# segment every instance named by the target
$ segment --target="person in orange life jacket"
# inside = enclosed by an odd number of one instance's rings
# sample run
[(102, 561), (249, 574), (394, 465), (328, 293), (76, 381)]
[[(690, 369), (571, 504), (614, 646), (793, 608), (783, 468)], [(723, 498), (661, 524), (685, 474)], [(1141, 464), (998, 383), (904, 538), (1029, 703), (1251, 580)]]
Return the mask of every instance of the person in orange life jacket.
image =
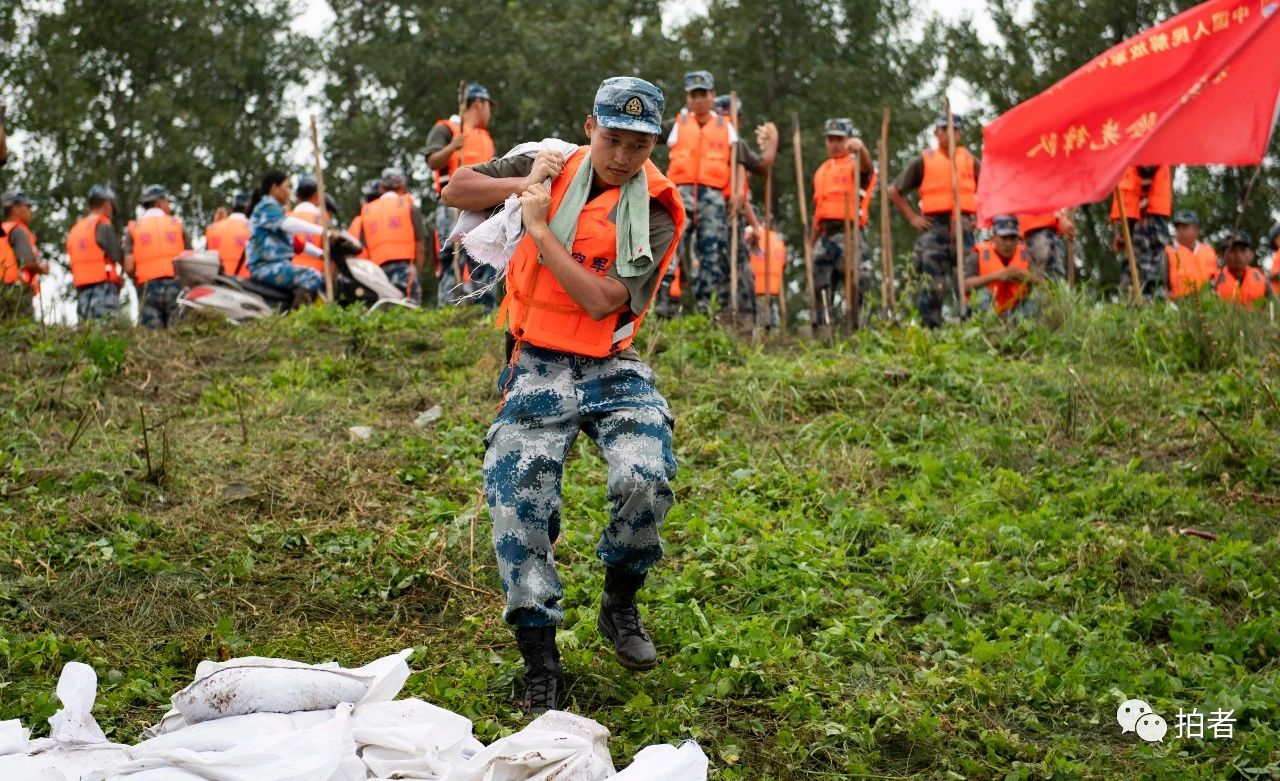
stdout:
[(769, 296), (768, 303), (769, 312), (766, 318), (765, 327), (771, 329), (779, 327), (780, 308), (776, 297), (782, 294), (782, 279), (786, 261), (786, 247), (780, 235), (775, 231), (768, 231), (769, 237), (768, 257), (766, 257), (765, 244), (766, 231), (755, 216), (754, 210), (748, 209), (752, 224), (745, 231), (745, 237), (751, 262), (755, 292), (757, 296)]
[(1273, 289), (1273, 294), (1280, 295), (1280, 222), (1271, 228), (1268, 237), (1268, 249), (1270, 253), (1268, 277)]
[(1181, 210), (1173, 218), (1175, 242), (1166, 249), (1168, 273), (1168, 287), (1171, 300), (1194, 294), (1216, 276), (1219, 270), (1218, 256), (1211, 245), (1200, 242), (1200, 227), (1197, 213), (1190, 210)]
[(233, 194), (229, 213), (224, 209), (218, 210), (224, 214), (205, 229), (206, 250), (217, 252), (221, 261), (223, 273), (229, 276), (244, 278), (250, 277), (247, 261), (247, 246), (251, 231), (249, 226), (248, 213), (250, 195), (242, 190)]
[(427, 234), (422, 214), (407, 191), (405, 175), (398, 167), (384, 169), (381, 182), (382, 195), (362, 207), (359, 238), (368, 250), (370, 260), (379, 264), (391, 283), (401, 290), (415, 303), (421, 300), (420, 271), (425, 262)]
[(1017, 215), (1029, 258), (1034, 266), (1053, 278), (1066, 279), (1066, 263), (1075, 261), (1067, 258), (1062, 237), (1074, 238), (1077, 230), (1066, 209), (1057, 212), (1041, 213), (1027, 213)]
[[(322, 227), (334, 218), (321, 208), (318, 184), (314, 176), (309, 174), (303, 174), (298, 177), (294, 192), (294, 200), (296, 204), (288, 213), (289, 217), (297, 219)], [(314, 270), (324, 275), (323, 235), (307, 236), (301, 247), (301, 251), (295, 253), (292, 261), (294, 265)]]
[(1271, 299), (1272, 291), (1263, 272), (1253, 264), (1255, 259), (1252, 238), (1245, 229), (1240, 229), (1231, 238), (1224, 253), (1224, 266), (1210, 283), (1214, 290), (1220, 298), (1247, 308), (1253, 308), (1258, 302)]
[(978, 244), (966, 259), (965, 278), (965, 295), (971, 295), (974, 290), (981, 289), (974, 303), (975, 308), (993, 308), (1000, 317), (1034, 315), (1034, 309), (1029, 298), (1030, 288), (1045, 281), (1044, 270), (1035, 268), (1020, 237), (1018, 218), (1012, 215), (1001, 215), (994, 218), (992, 239)]
[(39, 276), (48, 273), (48, 264), (41, 259), (35, 236), (30, 229), (33, 208), (38, 204), (21, 191), (11, 191), (0, 196), (0, 206), (3, 210), (3, 222), (0, 226), (0, 320), (34, 317), (34, 297), (39, 291)]
[[(915, 243), (913, 261), (915, 269), (926, 280), (915, 300), (923, 323), (929, 329), (942, 326), (942, 305), (945, 292), (955, 279), (956, 245), (952, 221), (953, 194), (950, 163), (950, 151), (946, 115), (941, 115), (934, 122), (934, 133), (938, 148), (926, 150), (909, 165), (888, 188), (888, 195), (900, 212), (920, 233)], [(974, 245), (973, 218), (976, 213), (976, 194), (981, 162), (961, 145), (954, 151), (959, 185), (959, 207), (962, 214), (963, 245), (966, 259)], [(905, 192), (919, 190), (920, 214), (906, 201)], [(964, 117), (957, 114), (952, 118), (958, 140), (964, 126)]]
[(80, 322), (113, 318), (119, 314), (119, 292), (122, 282), (123, 249), (112, 223), (116, 205), (116, 195), (108, 186), (94, 185), (88, 193), (89, 213), (73, 225), (66, 240), (66, 250), (76, 292), (78, 318)]
[[(738, 190), (734, 194), (731, 183), (722, 188), (728, 211), (727, 218), (730, 231), (733, 227), (732, 215), (738, 213), (737, 266), (739, 317), (737, 326), (745, 331), (753, 329), (755, 322), (755, 279), (745, 237), (745, 231), (755, 217), (747, 213), (751, 211), (750, 196), (750, 172), (741, 162), (738, 166)], [(713, 101), (713, 109), (717, 115), (732, 119), (733, 112), (732, 95), (717, 95)], [(742, 127), (745, 121), (742, 111), (742, 102), (739, 97), (737, 109), (738, 118), (734, 128)], [(732, 280), (726, 277), (725, 294), (729, 294), (727, 283)], [(721, 303), (726, 306), (730, 303), (727, 299)], [(729, 242), (731, 249), (733, 242), (730, 235)]]
[(1121, 198), (1129, 225), (1143, 298), (1164, 297), (1169, 294), (1169, 278), (1166, 249), (1170, 242), (1169, 220), (1172, 214), (1172, 189), (1173, 171), (1169, 165), (1155, 166), (1131, 166), (1126, 169), (1117, 186), (1118, 196), (1113, 196), (1110, 216), (1114, 229), (1115, 248), (1121, 255), (1121, 293), (1127, 295), (1132, 282), (1119, 223)]
[(191, 249), (191, 244), (181, 221), (172, 215), (172, 204), (168, 190), (160, 185), (150, 185), (143, 189), (140, 201), (145, 210), (138, 220), (129, 223), (124, 240), (124, 271), (134, 280), (139, 299), (139, 325), (150, 328), (164, 328), (176, 324), (181, 311), (177, 302), (182, 287), (175, 278), (173, 260), (185, 249)]
[[(738, 163), (751, 173), (763, 175), (772, 165), (777, 154), (778, 132), (774, 123), (767, 122), (756, 129), (756, 139), (761, 149), (759, 155), (743, 141), (728, 118), (714, 112), (714, 79), (707, 70), (685, 73), (686, 108), (675, 118), (664, 122), (659, 142), (667, 144), (670, 150), (667, 177), (678, 186), (691, 223), (680, 251), (683, 270), (690, 273), (684, 284), (692, 282), (697, 309), (704, 313), (726, 308), (730, 300), (729, 244), (727, 206), (724, 190), (730, 183), (731, 150), (736, 147)], [(670, 289), (676, 271), (673, 264), (663, 281), (659, 300), (665, 302), (661, 314), (679, 313), (678, 303), (671, 300)]]
[[(487, 88), (478, 83), (467, 83), (462, 117), (455, 114), (447, 119), (438, 120), (429, 133), (425, 151), (426, 161), (434, 176), (434, 191), (439, 194), (459, 167), (488, 162), (494, 158), (494, 144), (488, 130), (495, 104)], [(439, 279), (437, 295), (438, 306), (444, 306), (471, 291), (457, 289), (458, 285), (470, 280), (472, 274), (478, 273), (487, 280), (492, 278), (492, 270), (477, 264), (465, 253), (459, 264), (465, 270), (463, 280), (455, 279), (453, 263), (454, 243), (447, 240), (456, 220), (456, 213), (439, 202), (434, 218), (436, 234), (438, 263), (435, 272)], [(479, 301), (490, 310), (496, 303), (492, 296), (485, 296)]]
[(510, 260), (501, 317), (507, 321), (508, 364), (498, 379), (504, 400), (487, 435), (484, 475), (498, 568), (506, 595), (505, 620), (514, 626), (525, 670), (524, 710), (532, 713), (554, 708), (564, 699), (554, 628), (564, 620), (561, 583), (555, 568), (553, 548), (561, 523), (561, 487), (565, 458), (580, 431), (598, 443), (608, 462), (607, 494), (613, 509), (595, 552), (607, 569), (597, 624), (625, 668), (642, 671), (657, 665), (657, 651), (644, 627), (635, 599), (647, 573), (663, 556), (659, 528), (674, 499), (670, 483), (676, 474), (670, 409), (631, 342), (654, 300), (659, 279), (673, 258), (685, 217), (678, 191), (649, 159), (661, 130), (663, 94), (647, 80), (619, 76), (602, 82), (584, 126), (590, 144), (567, 157), (551, 152), (500, 160), (457, 171), (443, 193), (447, 205), (465, 210), (486, 210), (518, 194), (527, 232)]
[[(378, 199), (382, 193), (381, 179), (373, 179), (366, 182), (362, 195), (362, 206)], [(346, 231), (357, 238), (361, 235), (362, 213), (358, 211)], [(369, 260), (368, 248), (363, 246), (361, 251), (353, 257)]]
[[(826, 119), (824, 130), (828, 159), (819, 166), (813, 177), (813, 224), (808, 240), (814, 247), (812, 257), (819, 310), (815, 315), (815, 324), (827, 324), (828, 313), (822, 302), (835, 302), (837, 292), (843, 297), (844, 263), (844, 230), (845, 198), (847, 194), (853, 230), (859, 232), (861, 254), (855, 261), (859, 271), (859, 297), (865, 296), (872, 284), (870, 254), (864, 231), (869, 221), (869, 207), (876, 180), (870, 153), (857, 137), (851, 118)], [(854, 154), (858, 157), (860, 180), (856, 185), (853, 181)]]

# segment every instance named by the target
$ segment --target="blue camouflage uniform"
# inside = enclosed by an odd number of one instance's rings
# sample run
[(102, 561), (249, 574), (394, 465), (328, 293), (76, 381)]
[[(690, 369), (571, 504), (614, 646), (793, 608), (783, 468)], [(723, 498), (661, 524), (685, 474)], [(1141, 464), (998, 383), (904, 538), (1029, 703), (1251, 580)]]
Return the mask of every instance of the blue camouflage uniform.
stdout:
[(295, 254), (291, 235), (282, 229), (279, 224), (287, 217), (284, 208), (273, 198), (264, 196), (254, 209), (250, 220), (251, 232), (247, 253), (249, 271), (253, 280), (284, 290), (303, 288), (318, 294), (324, 287), (324, 276), (314, 269), (293, 265), (292, 260)]
[(178, 298), (182, 291), (182, 286), (175, 277), (165, 277), (151, 280), (138, 286), (139, 311), (138, 324), (143, 327), (152, 328), (166, 328), (174, 326), (180, 320), (182, 312), (178, 304)]
[(100, 283), (84, 286), (76, 289), (76, 303), (77, 315), (80, 322), (113, 318), (119, 314), (119, 287), (115, 282), (105, 281)]

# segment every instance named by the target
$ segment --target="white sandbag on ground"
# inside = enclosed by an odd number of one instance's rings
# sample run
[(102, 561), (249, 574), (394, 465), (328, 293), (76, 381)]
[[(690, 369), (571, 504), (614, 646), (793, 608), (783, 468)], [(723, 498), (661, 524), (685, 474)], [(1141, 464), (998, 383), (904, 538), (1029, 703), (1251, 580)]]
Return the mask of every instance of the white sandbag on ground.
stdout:
[(616, 781), (706, 781), (709, 769), (709, 760), (696, 742), (691, 740), (685, 742), (678, 747), (664, 744), (649, 746), (638, 752), (629, 766), (615, 776)]
[(110, 743), (84, 745), (62, 746), (48, 739), (43, 739), (30, 742), (26, 753), (0, 756), (0, 779), (7, 781), (78, 781), (93, 771), (118, 765), (129, 758), (126, 746)]
[(454, 767), (483, 750), (484, 746), (472, 736), (473, 723), (465, 717), (418, 699), (390, 701), (358, 705), (353, 712), (354, 735), (359, 753), (372, 777), (403, 779), (441, 779)]
[[(183, 748), (160, 750), (108, 769), (89, 774), (83, 781), (190, 781), (187, 774), (203, 781), (366, 781), (366, 768), (357, 755), (353, 734), (350, 705), (342, 705), (335, 710), (333, 717), (309, 728), (273, 735), (243, 744), (222, 752), (198, 752)], [(177, 774), (161, 775), (160, 770), (183, 770), (187, 775)]]
[(254, 713), (289, 713), (300, 711), (332, 709), (342, 703), (359, 703), (391, 700), (399, 693), (410, 673), (406, 660), (413, 650), (407, 649), (355, 669), (345, 669), (334, 663), (311, 665), (290, 660), (259, 657), (246, 657), (223, 662), (204, 661), (198, 664), (195, 681), (171, 697), (173, 708), (158, 725), (143, 732), (146, 737), (165, 734), (187, 726), (211, 720)]
[(30, 734), (30, 730), (22, 726), (20, 720), (14, 719), (0, 722), (0, 756), (21, 753), (26, 753)]
[(56, 696), (64, 706), (49, 718), (51, 729), (50, 740), (63, 745), (106, 743), (106, 736), (91, 714), (96, 695), (97, 676), (92, 667), (78, 662), (69, 662), (62, 669), (56, 688)]
[(599, 781), (615, 774), (607, 744), (609, 733), (607, 729), (593, 720), (558, 711), (549, 711), (531, 722), (525, 729), (495, 742), (463, 764), (454, 767), (444, 781)]
[(248, 742), (280, 734), (309, 728), (334, 717), (335, 710), (319, 710), (285, 714), (269, 713), (256, 713), (204, 722), (142, 741), (130, 748), (131, 757), (136, 758), (172, 749), (183, 748), (198, 752), (225, 751)]

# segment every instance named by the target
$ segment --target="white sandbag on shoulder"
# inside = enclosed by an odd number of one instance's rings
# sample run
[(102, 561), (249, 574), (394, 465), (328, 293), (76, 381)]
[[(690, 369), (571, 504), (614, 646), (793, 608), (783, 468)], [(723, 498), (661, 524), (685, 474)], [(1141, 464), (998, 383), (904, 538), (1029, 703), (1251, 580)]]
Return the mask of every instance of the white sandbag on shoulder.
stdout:
[(26, 753), (31, 730), (24, 727), (18, 719), (4, 721), (0, 721), (0, 756), (13, 754)]
[(163, 769), (181, 770), (201, 781), (365, 781), (367, 773), (356, 752), (350, 715), (352, 705), (341, 705), (335, 710), (333, 717), (309, 728), (270, 736), (242, 744), (222, 752), (198, 752), (183, 748), (172, 748), (137, 758), (113, 768), (89, 774), (83, 781), (141, 781), (182, 781), (191, 781), (184, 775), (163, 776), (158, 772)]
[(618, 781), (706, 781), (709, 769), (709, 760), (696, 742), (691, 740), (683, 742), (679, 747), (664, 744), (649, 746), (638, 752), (630, 765), (614, 777)]
[(198, 664), (195, 681), (171, 697), (173, 708), (157, 726), (148, 730), (149, 736), (164, 734), (183, 727), (211, 720), (254, 713), (285, 713), (314, 710), (330, 710), (342, 703), (359, 703), (391, 700), (399, 693), (410, 673), (406, 660), (413, 650), (406, 649), (356, 669), (345, 669), (334, 663), (314, 665), (283, 659), (248, 657), (221, 662), (204, 661)]
[(359, 753), (371, 776), (400, 779), (440, 779), (456, 766), (485, 748), (472, 735), (473, 723), (467, 718), (419, 699), (408, 699), (388, 702), (368, 703), (357, 706), (353, 712), (354, 735)]
[(335, 710), (297, 712), (288, 714), (266, 713), (256, 713), (219, 719), (200, 723), (142, 741), (130, 749), (131, 756), (135, 758), (182, 747), (196, 752), (225, 751), (239, 745), (282, 733), (306, 729), (333, 718)]
[(444, 777), (444, 781), (598, 781), (615, 775), (607, 744), (609, 731), (598, 722), (561, 711), (548, 711), (530, 723), (525, 729), (495, 742), (463, 764), (456, 766)]

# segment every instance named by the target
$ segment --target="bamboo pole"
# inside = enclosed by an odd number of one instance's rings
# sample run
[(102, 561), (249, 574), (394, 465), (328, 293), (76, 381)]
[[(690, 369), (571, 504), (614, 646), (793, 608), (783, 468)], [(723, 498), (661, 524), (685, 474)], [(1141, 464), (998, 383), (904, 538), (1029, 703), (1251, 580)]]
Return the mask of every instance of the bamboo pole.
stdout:
[(1115, 190), (1115, 197), (1118, 205), (1121, 228), (1131, 279), (1131, 298), (1134, 304), (1140, 303), (1142, 298), (1140, 281), (1135, 252), (1123, 198), (1119, 185)]
[(321, 224), (326, 230), (322, 237), (323, 259), (326, 297), (331, 303), (334, 299), (334, 271), (331, 259), (330, 245), (328, 232), (330, 215), (328, 214), (325, 193), (321, 152), (318, 139), (318, 133), (316, 116), (313, 112), (310, 118), (310, 131), (314, 155), (315, 175), (320, 203)]
[(957, 149), (957, 140), (954, 124), (954, 119), (949, 98), (944, 98), (947, 123), (947, 131), (949, 147), (949, 163), (952, 185), (953, 202), (952, 207), (952, 229), (956, 247), (955, 265), (957, 310), (959, 317), (963, 320), (968, 313), (964, 293), (964, 241), (962, 216), (959, 199), (959, 182), (956, 159)]
[(800, 126), (797, 112), (792, 112), (793, 144), (798, 193), (798, 199), (801, 221), (804, 259), (808, 289), (808, 302), (812, 329), (816, 329), (818, 313), (818, 305), (815, 287), (811, 245), (809, 241), (809, 233), (806, 198), (804, 184), (804, 170), (802, 160)]
[[(1074, 288), (1076, 283), (1075, 256), (1075, 238), (1073, 234), (1066, 237), (1066, 277), (1067, 283), (1070, 288)], [(1075, 219), (1075, 209), (1071, 209), (1067, 211), (1067, 219), (1074, 227)]]
[[(455, 288), (463, 284), (462, 259), (462, 238), (460, 234), (455, 240), (452, 261)], [(459, 89), (459, 105), (458, 109), (459, 125), (459, 134), (465, 137), (465, 118), (467, 81), (461, 79)], [(462, 210), (454, 209), (454, 223), (455, 229)], [(457, 153), (461, 159), (461, 149)], [(447, 295), (445, 300), (450, 300)]]
[(892, 236), (890, 226), (890, 207), (887, 189), (889, 181), (888, 172), (888, 143), (891, 113), (889, 107), (884, 107), (883, 112), (879, 153), (880, 179), (880, 223), (882, 278), (882, 309), (885, 320), (891, 322), (896, 315), (896, 289), (893, 268), (892, 245)]
[[(862, 245), (860, 184), (861, 180), (861, 157), (859, 153), (854, 155), (852, 194), (854, 205), (851, 227), (851, 258), (848, 266), (852, 269), (851, 291), (853, 296), (848, 301), (851, 331), (858, 331), (860, 324), (860, 306), (862, 294), (860, 280)], [(846, 206), (846, 212), (850, 207)]]
[(852, 222), (850, 210), (851, 197), (847, 189), (844, 193), (843, 226), (843, 250), (844, 260), (843, 264), (846, 325), (849, 333), (856, 329), (853, 301), (854, 292), (853, 271), (853, 255)]
[[(739, 195), (739, 181), (737, 144), (732, 144), (730, 150), (730, 241), (729, 256), (730, 306), (731, 323), (733, 328), (737, 328), (739, 310), (738, 279), (738, 252), (739, 248), (738, 231), (740, 216), (734, 202)], [(730, 91), (730, 122), (736, 131), (738, 124), (738, 108), (736, 91)]]

